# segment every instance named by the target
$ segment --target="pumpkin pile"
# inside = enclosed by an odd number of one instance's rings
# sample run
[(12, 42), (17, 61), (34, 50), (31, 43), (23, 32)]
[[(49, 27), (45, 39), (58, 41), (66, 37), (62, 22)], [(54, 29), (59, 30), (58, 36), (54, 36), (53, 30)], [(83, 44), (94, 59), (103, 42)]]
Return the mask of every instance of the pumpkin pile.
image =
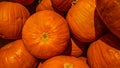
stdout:
[(120, 68), (120, 15), (120, 7), (119, 0), (110, 0), (112, 1), (106, 0), (0, 0), (0, 68)]

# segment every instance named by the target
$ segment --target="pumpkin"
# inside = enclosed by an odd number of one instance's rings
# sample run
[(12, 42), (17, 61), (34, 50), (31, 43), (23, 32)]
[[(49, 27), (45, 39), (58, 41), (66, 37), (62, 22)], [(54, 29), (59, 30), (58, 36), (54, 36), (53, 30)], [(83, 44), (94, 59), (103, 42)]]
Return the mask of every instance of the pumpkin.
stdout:
[(88, 47), (88, 53), (87, 53), (89, 65), (92, 67), (90, 68), (120, 68), (120, 39), (115, 36), (111, 33), (109, 33), (111, 32), (107, 33), (101, 37), (101, 38), (96, 41), (95, 40), (92, 44), (91, 42), (89, 49)]
[(119, 25), (120, 19), (120, 15), (119, 17), (120, 13), (120, 6), (119, 2), (120, 2), (119, 0), (111, 0), (109, 3), (109, 0), (96, 0), (97, 6), (97, 10), (99, 14), (108, 28), (110, 31), (118, 37), (120, 38), (120, 23)]
[(59, 55), (61, 56), (56, 56), (51, 58), (47, 60), (43, 63), (41, 68), (89, 68), (89, 66), (81, 60), (77, 58), (71, 56), (67, 56), (61, 55), (63, 56)]
[(19, 3), (23, 5), (29, 5), (33, 3), (35, 1), (33, 0), (8, 0), (10, 1)]
[(91, 42), (97, 39), (105, 32), (106, 32), (107, 29), (103, 22), (100, 18), (95, 8), (96, 8), (95, 1), (93, 0), (78, 0), (78, 1), (75, 5), (71, 7), (67, 14), (67, 15), (66, 19), (70, 27), (71, 32), (73, 36), (74, 37), (81, 42)]
[(75, 0), (51, 0), (53, 7), (53, 8), (62, 12), (67, 12), (70, 8), (72, 6), (72, 2)]
[(69, 9), (71, 8), (72, 4), (73, 3), (77, 1), (77, 0), (76, 1), (72, 0), (40, 0), (40, 2), (37, 7), (36, 10), (37, 12), (43, 10), (54, 10), (55, 11), (64, 17), (65, 17)]
[(25, 48), (23, 44), (22, 40), (16, 40), (16, 41), (9, 43), (4, 46), (0, 49), (0, 68), (36, 68), (37, 63), (37, 59), (32, 56)]
[(36, 8), (36, 12), (44, 10), (54, 10), (54, 8), (52, 6), (51, 0), (42, 0), (38, 5)]
[(75, 0), (41, 0), (41, 1), (36, 10), (39, 11), (37, 10), (46, 9), (54, 9), (60, 12), (67, 12), (70, 8), (72, 6), (72, 2)]
[(6, 39), (16, 39), (21, 38), (21, 31), (24, 24), (27, 19), (30, 15), (29, 11), (23, 6), (17, 3), (9, 2), (0, 2), (0, 37)]
[[(58, 13), (64, 17), (65, 17), (67, 12), (60, 11), (54, 8), (54, 7), (51, 0), (41, 0), (37, 7), (36, 8), (36, 12), (44, 10), (53, 10)], [(66, 6), (67, 6), (67, 5), (66, 4)]]
[(40, 11), (32, 15), (26, 22), (23, 28), (22, 35), (22, 37), (26, 47), (31, 54), (38, 58), (45, 59), (49, 58), (62, 53), (64, 51), (68, 44), (69, 38), (69, 30), (68, 25), (65, 19), (61, 16), (55, 12), (51, 10), (43, 10), (45, 11)]
[(86, 44), (78, 41), (75, 39), (71, 38), (70, 42), (68, 46), (65, 50), (63, 54), (66, 55), (74, 56), (75, 57), (80, 57), (78, 56), (82, 55), (86, 48)]

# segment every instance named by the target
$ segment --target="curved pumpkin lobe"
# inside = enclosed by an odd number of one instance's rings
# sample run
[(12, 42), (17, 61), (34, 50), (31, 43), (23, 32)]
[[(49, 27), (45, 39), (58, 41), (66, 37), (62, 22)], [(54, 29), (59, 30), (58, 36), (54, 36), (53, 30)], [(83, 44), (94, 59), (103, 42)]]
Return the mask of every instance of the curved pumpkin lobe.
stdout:
[(46, 40), (47, 42), (49, 38), (48, 33), (44, 32), (43, 32), (41, 36), (42, 41), (46, 42)]
[(73, 68), (73, 64), (68, 62), (64, 63), (64, 68)]

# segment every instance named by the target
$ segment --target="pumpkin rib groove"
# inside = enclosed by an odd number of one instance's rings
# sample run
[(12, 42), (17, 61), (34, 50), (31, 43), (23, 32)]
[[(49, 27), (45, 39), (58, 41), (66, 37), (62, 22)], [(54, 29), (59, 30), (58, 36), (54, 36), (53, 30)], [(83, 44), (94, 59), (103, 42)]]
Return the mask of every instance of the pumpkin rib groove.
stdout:
[[(13, 9), (14, 12), (13, 13), (15, 13), (15, 14), (13, 15), (14, 16), (14, 24), (15, 26), (14, 26), (15, 31), (14, 31), (14, 35), (15, 33), (17, 34), (15, 36), (18, 36), (19, 28), (18, 26), (16, 26), (17, 24), (15, 19), (16, 19), (16, 15), (17, 13), (16, 13), (16, 10), (15, 10), (17, 7), (16, 7), (17, 5), (15, 6), (15, 9)], [(18, 30), (16, 29), (18, 27)], [(19, 10), (19, 9), (18, 9)], [(17, 31), (18, 31), (18, 32)]]
[[(9, 14), (8, 18), (9, 20), (8, 25), (8, 31), (10, 31), (10, 23), (11, 25), (10, 21), (11, 22), (10, 18), (11, 19), (10, 15), (11, 16), (10, 14), (11, 10), (9, 10), (9, 11), (8, 14), (9, 12), (8, 16)], [(10, 34), (13, 32), (9, 33), (6, 34), (8, 34), (12, 35)], [(7, 8), (10, 9), (11, 8), (12, 9), (11, 5), (10, 8)]]
[[(20, 8), (19, 10), (21, 11), (21, 17), (20, 18), (22, 17), (24, 17), (24, 14), (26, 12), (22, 11), (24, 9)], [(19, 30), (17, 35), (19, 35), (22, 32), (22, 30), (20, 26), (18, 26), (19, 27)], [(24, 21), (24, 18), (22, 18), (22, 23), (18, 25), (21, 25), (23, 29), (23, 26), (22, 25), (24, 25), (25, 21)], [(18, 17), (19, 18), (19, 17)]]
[[(23, 24), (25, 21), (29, 16), (29, 11), (22, 5), (17, 3), (9, 2), (0, 2), (1, 7), (0, 10), (1, 10), (0, 13), (2, 15), (0, 19), (1, 22), (0, 23), (1, 27), (0, 25), (0, 33), (1, 35), (2, 33), (1, 38), (6, 39), (17, 39), (21, 38), (20, 34), (21, 36), (21, 30), (24, 24)], [(24, 13), (23, 17), (24, 16), (23, 18), (22, 16), (23, 12)]]
[(101, 50), (99, 50), (102, 58), (106, 65), (109, 66), (109, 65), (106, 61), (102, 51), (102, 49), (100, 45), (98, 45), (98, 48)]

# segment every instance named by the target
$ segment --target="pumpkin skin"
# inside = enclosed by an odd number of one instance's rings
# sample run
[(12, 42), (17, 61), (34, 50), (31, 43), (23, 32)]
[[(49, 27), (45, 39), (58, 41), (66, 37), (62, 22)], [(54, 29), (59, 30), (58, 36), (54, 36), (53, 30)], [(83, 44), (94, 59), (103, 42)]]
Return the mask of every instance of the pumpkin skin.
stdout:
[(84, 43), (80, 42), (75, 39), (71, 38), (71, 40), (67, 48), (66, 49), (63, 54), (66, 55), (74, 56), (75, 57), (80, 57), (78, 56), (82, 55), (86, 48), (86, 43)]
[(89, 66), (81, 60), (77, 58), (70, 56), (57, 56), (53, 57), (47, 60), (42, 64), (42, 68), (89, 68)]
[(33, 3), (35, 1), (33, 0), (8, 0), (10, 1), (19, 3), (23, 5), (29, 5)]
[(53, 7), (53, 8), (58, 10), (62, 12), (66, 12), (71, 8), (72, 4), (72, 2), (75, 0), (51, 0)]
[(118, 37), (120, 38), (120, 23), (119, 25), (120, 19), (118, 18), (120, 18), (119, 14), (120, 16), (120, 9), (119, 0), (110, 0), (112, 1), (106, 0), (96, 0), (97, 6), (97, 10), (99, 14), (104, 21), (104, 22), (110, 31)]
[(26, 47), (31, 53), (32, 54), (36, 57), (38, 58), (45, 59), (49, 58), (62, 53), (64, 51), (68, 44), (69, 38), (70, 40), (69, 35), (69, 30), (68, 25), (65, 19), (61, 16), (55, 12), (50, 10), (43, 10), (45, 11), (40, 11), (32, 15), (26, 22), (23, 28), (22, 35), (22, 37)]
[(85, 57), (79, 56), (81, 57), (77, 57), (85, 63), (87, 63), (87, 58)]
[(0, 60), (1, 58), (0, 63), (0, 68), (36, 68), (37, 63), (37, 59), (34, 58), (25, 48), (23, 44), (22, 40), (16, 40), (16, 41), (9, 43), (4, 46), (0, 49)]
[(100, 18), (95, 8), (96, 7), (95, 2), (94, 0), (78, 0), (78, 2), (71, 8), (70, 9), (67, 14), (67, 15), (66, 19), (70, 27), (71, 32), (74, 37), (78, 40), (82, 42), (91, 42), (97, 39), (105, 32), (106, 32), (107, 29), (103, 22)]
[(0, 2), (0, 16), (1, 14), (0, 19), (0, 37), (6, 39), (16, 39), (21, 38), (21, 31), (26, 20), (30, 15), (29, 11), (23, 6), (17, 3), (9, 2)]
[(120, 39), (115, 36), (111, 33), (110, 32), (106, 34), (96, 41), (92, 43), (88, 49), (88, 53), (87, 53), (89, 65), (92, 67), (90, 68), (120, 68)]

